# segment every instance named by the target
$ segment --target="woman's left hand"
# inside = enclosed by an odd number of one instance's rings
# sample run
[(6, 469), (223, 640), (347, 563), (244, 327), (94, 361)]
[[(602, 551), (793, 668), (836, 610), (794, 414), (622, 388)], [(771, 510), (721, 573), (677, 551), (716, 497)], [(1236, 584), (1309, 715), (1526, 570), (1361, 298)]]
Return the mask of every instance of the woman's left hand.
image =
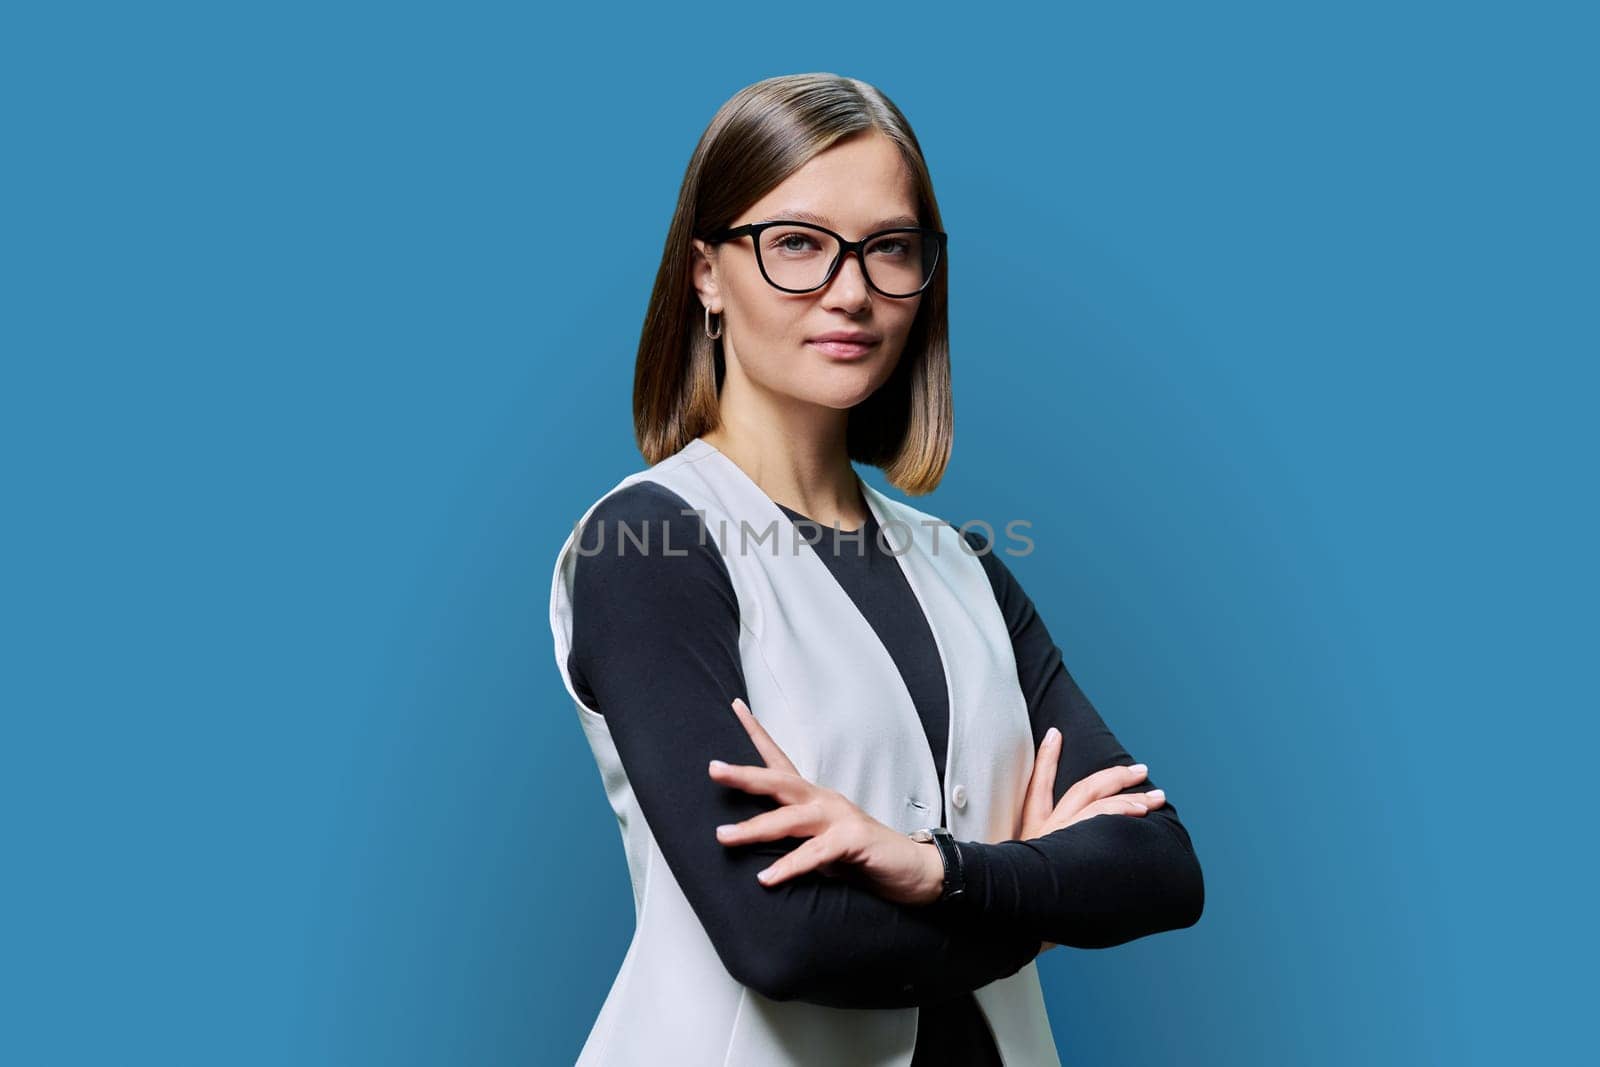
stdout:
[(831, 876), (854, 873), (877, 895), (897, 903), (922, 904), (937, 901), (942, 891), (943, 865), (935, 846), (918, 842), (876, 820), (839, 792), (807, 781), (756, 719), (742, 698), (733, 700), (732, 707), (767, 765), (760, 767), (711, 761), (709, 773), (712, 780), (750, 793), (774, 796), (783, 806), (740, 822), (718, 827), (717, 838), (723, 845), (734, 846), (798, 836), (810, 838), (757, 875), (764, 885), (773, 886), (812, 870)]

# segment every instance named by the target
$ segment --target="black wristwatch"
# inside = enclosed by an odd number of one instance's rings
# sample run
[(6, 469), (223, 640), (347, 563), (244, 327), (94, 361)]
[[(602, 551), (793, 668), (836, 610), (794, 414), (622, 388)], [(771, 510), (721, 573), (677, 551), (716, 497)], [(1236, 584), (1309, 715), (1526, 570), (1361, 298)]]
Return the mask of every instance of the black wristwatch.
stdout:
[(964, 890), (964, 868), (959, 850), (949, 829), (935, 826), (914, 830), (909, 835), (913, 840), (926, 843), (931, 841), (938, 848), (944, 868), (943, 888), (939, 900), (944, 901), (960, 895)]

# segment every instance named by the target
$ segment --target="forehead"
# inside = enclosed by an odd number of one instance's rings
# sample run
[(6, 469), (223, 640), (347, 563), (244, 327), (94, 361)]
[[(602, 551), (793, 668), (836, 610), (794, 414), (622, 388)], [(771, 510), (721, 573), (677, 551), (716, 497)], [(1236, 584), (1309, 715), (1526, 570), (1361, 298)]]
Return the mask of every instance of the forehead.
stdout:
[(815, 222), (850, 236), (889, 226), (918, 224), (916, 199), (911, 172), (894, 143), (880, 133), (853, 136), (824, 150), (743, 212), (739, 223), (784, 218)]

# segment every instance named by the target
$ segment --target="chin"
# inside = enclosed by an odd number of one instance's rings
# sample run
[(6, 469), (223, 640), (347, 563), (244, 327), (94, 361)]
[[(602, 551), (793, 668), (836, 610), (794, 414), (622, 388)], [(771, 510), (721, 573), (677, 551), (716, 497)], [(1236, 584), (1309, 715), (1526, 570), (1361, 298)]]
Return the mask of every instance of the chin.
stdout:
[(829, 388), (819, 383), (816, 388), (808, 389), (799, 394), (799, 398), (818, 405), (838, 410), (850, 410), (872, 395), (882, 383), (874, 378), (873, 380), (838, 384), (836, 388)]

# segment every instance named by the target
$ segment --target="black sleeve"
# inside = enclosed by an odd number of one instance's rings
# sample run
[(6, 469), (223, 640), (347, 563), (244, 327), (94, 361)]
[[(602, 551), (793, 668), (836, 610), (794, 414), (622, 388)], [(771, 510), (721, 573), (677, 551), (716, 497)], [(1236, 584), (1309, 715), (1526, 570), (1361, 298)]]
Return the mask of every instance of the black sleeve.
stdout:
[(758, 882), (755, 874), (805, 841), (799, 837), (732, 847), (719, 843), (714, 829), (779, 807), (777, 800), (715, 783), (707, 774), (710, 759), (762, 766), (763, 760), (729, 704), (736, 695), (748, 699), (739, 650), (740, 618), (731, 579), (717, 544), (681, 497), (655, 482), (640, 481), (603, 499), (580, 534), (574, 577), (574, 637), (568, 668), (579, 696), (603, 715), (642, 811), (671, 871), (733, 978), (773, 1000), (795, 999), (837, 1007), (886, 1008), (938, 1003), (1017, 972), (1036, 955), (1040, 940), (943, 904), (908, 906), (885, 901), (866, 886), (812, 872), (769, 888)]
[[(1172, 800), (1142, 816), (1098, 815), (1032, 840), (996, 843), (958, 842), (966, 870), (967, 890), (952, 903), (973, 914), (1026, 930), (1040, 939), (1079, 948), (1106, 948), (1158, 932), (1192, 926), (1199, 920), (1205, 900), (1202, 872), (1188, 832), (1180, 820)], [(1071, 785), (1098, 769), (1136, 764), (1074, 681), (1035, 606), (997, 552), (985, 551), (986, 538), (969, 530), (967, 540), (979, 552), (1011, 634), (1021, 687), (1029, 708), (1035, 751), (1052, 724), (1062, 733), (1062, 746), (1053, 795), (1057, 803)], [(1148, 774), (1145, 780), (1122, 791), (1125, 795), (1159, 788)]]

